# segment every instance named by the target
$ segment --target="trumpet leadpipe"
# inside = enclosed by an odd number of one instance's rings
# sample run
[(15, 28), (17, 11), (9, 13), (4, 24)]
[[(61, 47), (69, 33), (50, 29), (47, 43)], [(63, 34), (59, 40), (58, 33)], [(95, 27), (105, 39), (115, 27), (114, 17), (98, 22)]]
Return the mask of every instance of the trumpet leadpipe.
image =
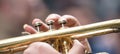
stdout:
[[(120, 31), (120, 19), (114, 19), (116, 20), (111, 20), (97, 23), (86, 25), (74, 27), (65, 29), (52, 31), (48, 32), (39, 33), (28, 35), (22, 36), (11, 38), (0, 40), (0, 53), (2, 53), (9, 52), (7, 53), (12, 52), (16, 52), (26, 49), (24, 48), (28, 48), (26, 47), (33, 42), (46, 40), (48, 39), (59, 38), (64, 37), (79, 38), (87, 38), (100, 35), (111, 33), (115, 33)], [(22, 46), (24, 47), (19, 47)]]

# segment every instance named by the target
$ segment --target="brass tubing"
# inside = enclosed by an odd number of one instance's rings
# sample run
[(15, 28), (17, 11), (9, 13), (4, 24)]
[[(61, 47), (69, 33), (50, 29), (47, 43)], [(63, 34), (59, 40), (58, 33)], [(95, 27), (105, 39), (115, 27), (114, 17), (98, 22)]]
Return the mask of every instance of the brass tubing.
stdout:
[[(101, 35), (110, 33), (119, 32), (120, 31), (119, 27), (120, 29), (120, 19), (114, 19), (116, 20), (111, 20), (97, 23), (86, 25), (75, 27), (65, 29), (53, 31), (40, 33), (29, 35), (16, 37), (2, 40), (0, 40), (0, 54), (4, 51), (12, 51), (10, 49), (19, 47), (15, 45), (19, 44), (23, 44), (19, 46), (21, 46), (28, 45), (33, 42), (46, 40), (49, 39), (53, 38), (66, 37), (70, 37), (71, 36), (73, 38), (77, 38), (75, 37), (80, 38), (84, 38), (82, 37), (87, 38), (92, 37), (96, 35), (96, 34)], [(75, 36), (73, 35), (77, 35), (80, 34), (79, 36)], [(101, 32), (96, 32), (99, 31)], [(13, 47), (8, 47), (11, 46)]]
[(104, 30), (99, 30), (88, 32), (76, 35), (71, 36), (71, 38), (75, 39), (79, 38), (83, 38), (87, 37), (88, 38), (101, 35), (112, 33), (115, 33), (120, 32), (120, 29), (102, 29)]

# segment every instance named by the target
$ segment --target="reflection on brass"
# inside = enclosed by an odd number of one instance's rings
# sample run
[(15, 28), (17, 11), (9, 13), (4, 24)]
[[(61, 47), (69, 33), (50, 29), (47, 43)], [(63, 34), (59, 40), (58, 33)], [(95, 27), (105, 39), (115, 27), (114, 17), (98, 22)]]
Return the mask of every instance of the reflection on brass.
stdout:
[(12, 53), (10, 54), (17, 52), (25, 50), (28, 46), (30, 44), (34, 42), (43, 41), (45, 41), (52, 45), (52, 46), (60, 52), (64, 54), (67, 54), (68, 50), (71, 48), (72, 44), (72, 40), (75, 39), (88, 38), (92, 37), (106, 34), (111, 33), (115, 33), (120, 31), (120, 19), (114, 19), (116, 20), (111, 20), (97, 23), (86, 25), (74, 27), (70, 28), (57, 30), (45, 32), (34, 34), (22, 36), (12, 38), (0, 40), (0, 54), (7, 54), (8, 52), (8, 54)]

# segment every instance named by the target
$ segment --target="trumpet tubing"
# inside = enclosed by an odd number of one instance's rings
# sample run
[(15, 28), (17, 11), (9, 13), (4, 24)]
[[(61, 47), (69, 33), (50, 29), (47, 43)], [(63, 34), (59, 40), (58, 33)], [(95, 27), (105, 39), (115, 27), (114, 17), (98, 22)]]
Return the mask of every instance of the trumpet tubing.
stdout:
[[(34, 34), (22, 36), (12, 38), (0, 40), (0, 54), (14, 53), (17, 52), (25, 50), (28, 46), (30, 44), (34, 42), (43, 41), (49, 42), (47, 43), (54, 45), (52, 46), (58, 50), (59, 51), (64, 53), (62, 54), (68, 54), (66, 53), (70, 48), (71, 45), (72, 47), (72, 41), (73, 39), (88, 38), (100, 35), (108, 34), (109, 33), (113, 33), (120, 32), (120, 19), (113, 19), (115, 20), (111, 20), (97, 23), (86, 25), (74, 27), (65, 29), (58, 30), (45, 32)], [(68, 45), (69, 45), (69, 47), (65, 47)], [(54, 39), (55, 41), (53, 44)], [(62, 42), (62, 46), (61, 44)], [(56, 43), (57, 42), (59, 43)], [(61, 48), (63, 49), (60, 49)]]

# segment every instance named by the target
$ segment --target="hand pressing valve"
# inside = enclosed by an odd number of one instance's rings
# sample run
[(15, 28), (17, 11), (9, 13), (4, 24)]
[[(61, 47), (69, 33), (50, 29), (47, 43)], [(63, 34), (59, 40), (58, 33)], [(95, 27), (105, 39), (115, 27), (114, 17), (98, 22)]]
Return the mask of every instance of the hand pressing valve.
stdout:
[[(61, 24), (65, 24), (63, 25), (62, 26), (63, 28), (64, 26), (67, 27), (72, 27), (80, 25), (79, 21), (74, 17), (70, 15), (65, 15), (61, 16), (57, 14), (50, 14), (46, 19), (45, 21), (49, 23), (46, 24), (42, 21), (39, 19), (34, 19), (32, 23), (34, 25), (37, 23), (35, 22), (40, 22), (36, 24), (38, 25), (36, 27), (40, 28), (38, 30), (43, 31), (49, 31), (47, 30), (52, 29), (51, 26), (51, 24), (53, 28), (54, 26), (54, 29), (58, 29), (62, 27), (61, 26)], [(53, 47), (46, 43), (42, 42), (36, 42), (31, 44), (30, 45), (26, 50), (25, 50), (23, 54), (62, 54), (53, 48)], [(80, 42), (77, 40), (72, 41), (74, 42), (73, 47), (69, 50), (68, 54), (85, 54), (85, 46), (81, 43), (87, 42), (84, 40), (81, 41), (83, 42)], [(25, 31), (30, 33), (31, 34), (37, 33), (37, 30), (36, 30), (31, 26), (26, 24), (23, 26)], [(66, 22), (67, 20), (67, 24)], [(53, 22), (55, 23), (52, 23)]]

